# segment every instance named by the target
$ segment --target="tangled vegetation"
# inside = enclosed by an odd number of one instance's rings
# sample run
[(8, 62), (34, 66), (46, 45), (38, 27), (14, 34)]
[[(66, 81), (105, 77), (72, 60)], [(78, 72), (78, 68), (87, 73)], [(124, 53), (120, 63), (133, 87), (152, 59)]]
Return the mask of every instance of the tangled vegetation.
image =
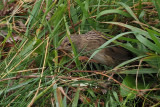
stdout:
[[(156, 107), (160, 106), (160, 83), (159, 73), (160, 69), (160, 0), (35, 0), (2, 0), (0, 3), (0, 106), (14, 106), (18, 107), (27, 106), (50, 106), (63, 107), (70, 106), (74, 107), (78, 106), (103, 107), (136, 107), (140, 106), (145, 107), (149, 106)], [(133, 54), (133, 58), (122, 63), (114, 67), (109, 67), (105, 65), (97, 63), (91, 59), (99, 50), (98, 48), (90, 57), (86, 57), (80, 53), (77, 53), (75, 49), (73, 49), (73, 53), (67, 53), (64, 51), (57, 50), (57, 48), (65, 37), (75, 33), (83, 34), (93, 29), (103, 33), (105, 36), (111, 38), (99, 48), (104, 48), (108, 46), (112, 43), (125, 48)]]

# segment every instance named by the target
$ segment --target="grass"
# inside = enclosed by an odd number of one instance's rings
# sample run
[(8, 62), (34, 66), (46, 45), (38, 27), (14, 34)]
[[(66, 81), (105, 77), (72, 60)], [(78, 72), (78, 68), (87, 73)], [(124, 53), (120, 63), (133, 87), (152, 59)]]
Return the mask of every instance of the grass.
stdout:
[[(160, 85), (159, 77), (160, 61), (160, 12), (159, 8), (160, 2), (157, 0), (148, 0), (147, 2), (139, 0), (128, 0), (127, 2), (124, 0), (110, 0), (106, 1), (98, 0), (77, 0), (73, 1), (69, 0), (61, 0), (57, 1), (47, 0), (29, 1), (23, 2), (12, 0), (10, 1), (0, 2), (0, 14), (0, 68), (0, 106), (29, 106), (52, 106), (63, 107), (70, 106), (74, 107), (79, 106), (106, 106), (104, 107), (120, 106), (125, 107), (140, 106), (144, 107), (149, 106), (157, 107), (160, 105), (159, 101)], [(111, 39), (95, 50), (91, 57), (87, 59), (80, 54), (76, 52), (76, 48), (72, 43), (73, 54), (58, 51), (56, 48), (60, 45), (63, 38), (67, 37), (71, 34), (76, 33), (85, 33), (93, 29), (102, 32)], [(115, 67), (111, 67), (93, 62), (92, 57), (101, 49), (110, 45), (110, 43), (121, 46), (132, 52), (134, 54), (134, 58), (124, 62)]]

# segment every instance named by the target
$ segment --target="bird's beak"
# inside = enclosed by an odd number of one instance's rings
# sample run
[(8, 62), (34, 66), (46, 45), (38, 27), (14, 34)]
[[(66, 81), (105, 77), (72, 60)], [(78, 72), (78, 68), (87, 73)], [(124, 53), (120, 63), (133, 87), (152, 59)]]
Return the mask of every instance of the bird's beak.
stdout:
[(61, 46), (56, 47), (58, 48), (54, 48), (57, 50), (61, 50), (65, 49)]
[(58, 47), (54, 49), (59, 50), (61, 49), (61, 46), (58, 46)]

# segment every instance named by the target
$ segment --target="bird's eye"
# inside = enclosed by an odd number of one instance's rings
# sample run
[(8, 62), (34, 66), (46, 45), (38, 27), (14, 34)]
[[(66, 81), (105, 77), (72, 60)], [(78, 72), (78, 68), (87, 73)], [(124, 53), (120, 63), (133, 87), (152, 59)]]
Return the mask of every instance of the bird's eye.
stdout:
[(68, 43), (68, 46), (71, 46), (71, 43)]

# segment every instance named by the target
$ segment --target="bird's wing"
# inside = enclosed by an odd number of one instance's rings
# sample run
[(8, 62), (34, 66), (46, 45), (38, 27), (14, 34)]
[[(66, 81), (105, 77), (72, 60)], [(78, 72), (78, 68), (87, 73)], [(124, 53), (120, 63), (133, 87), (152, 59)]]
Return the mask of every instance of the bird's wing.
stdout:
[(131, 55), (128, 51), (121, 47), (109, 47), (111, 48), (107, 48), (105, 52), (106, 54), (117, 60), (127, 60), (131, 58)]

